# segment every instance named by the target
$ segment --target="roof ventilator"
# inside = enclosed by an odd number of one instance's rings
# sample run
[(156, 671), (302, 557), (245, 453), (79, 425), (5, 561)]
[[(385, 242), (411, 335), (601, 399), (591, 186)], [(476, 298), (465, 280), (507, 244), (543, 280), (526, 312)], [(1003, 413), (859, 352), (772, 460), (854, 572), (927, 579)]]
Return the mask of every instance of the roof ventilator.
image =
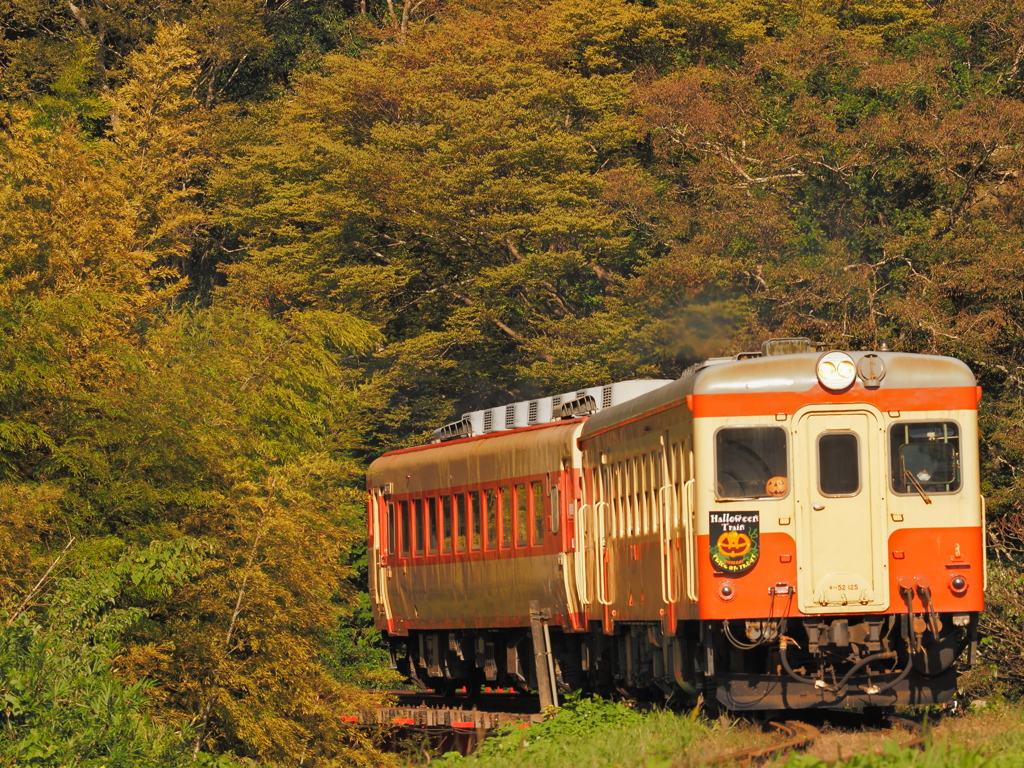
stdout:
[(473, 432), (472, 425), (469, 419), (464, 418), (458, 421), (450, 423), (434, 430), (434, 437), (433, 442), (441, 442), (449, 440), (472, 436)]
[[(566, 412), (570, 415), (583, 415), (619, 405), (668, 384), (669, 380), (632, 380), (587, 388), (545, 397), (477, 410), (462, 414), (462, 421), (468, 420), (471, 426), (470, 436), (486, 435), (533, 426), (540, 426), (566, 418), (560, 407), (565, 403), (574, 402), (574, 406)], [(438, 435), (435, 441), (452, 439), (454, 430), (449, 430), (443, 437)], [(588, 396), (593, 405), (581, 408), (579, 401)]]
[(597, 402), (593, 396), (589, 395), (585, 395), (561, 404), (558, 411), (558, 417), (562, 419), (575, 417), (586, 414), (592, 413), (598, 410)]

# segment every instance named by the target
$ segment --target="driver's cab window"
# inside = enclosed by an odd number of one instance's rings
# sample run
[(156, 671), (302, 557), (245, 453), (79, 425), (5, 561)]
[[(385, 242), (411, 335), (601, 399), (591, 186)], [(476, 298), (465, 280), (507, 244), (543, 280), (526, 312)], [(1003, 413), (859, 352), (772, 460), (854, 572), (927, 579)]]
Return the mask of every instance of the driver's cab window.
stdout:
[(781, 427), (742, 427), (738, 428), (724, 428), (718, 431), (715, 438), (716, 456), (716, 494), (719, 499), (744, 498), (769, 498), (785, 496), (788, 491), (788, 471), (787, 432)]
[(890, 451), (891, 485), (894, 492), (900, 494), (957, 492), (961, 485), (960, 446), (958, 426), (955, 422), (897, 422), (890, 427)]

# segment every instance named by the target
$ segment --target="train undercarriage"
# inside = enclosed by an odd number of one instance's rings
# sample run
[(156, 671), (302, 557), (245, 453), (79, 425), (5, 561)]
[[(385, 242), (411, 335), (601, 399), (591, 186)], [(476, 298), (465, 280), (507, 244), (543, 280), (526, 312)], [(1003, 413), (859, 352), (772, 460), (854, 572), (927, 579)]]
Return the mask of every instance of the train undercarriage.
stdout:
[(956, 694), (956, 660), (967, 651), (966, 662), (973, 665), (977, 651), (977, 614), (927, 614), (852, 615), (792, 618), (785, 620), (680, 621), (675, 635), (663, 634), (660, 624), (618, 624), (613, 635), (604, 634), (596, 622), (590, 632), (567, 633), (554, 626), (545, 629), (543, 642), (529, 628), (411, 631), (408, 637), (391, 637), (392, 664), (419, 687), (450, 693), (464, 686), (470, 694), (487, 687), (525, 691), (550, 689), (556, 697), (575, 690), (613, 697), (662, 702), (684, 707), (703, 702), (730, 710), (872, 707), (944, 704)]

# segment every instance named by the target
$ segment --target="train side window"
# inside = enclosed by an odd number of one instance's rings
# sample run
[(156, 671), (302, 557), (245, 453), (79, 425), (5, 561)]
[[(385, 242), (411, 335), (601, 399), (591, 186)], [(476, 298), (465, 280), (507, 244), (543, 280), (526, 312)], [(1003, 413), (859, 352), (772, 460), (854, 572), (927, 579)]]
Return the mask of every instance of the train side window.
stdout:
[(465, 495), (461, 493), (454, 495), (456, 504), (456, 516), (455, 547), (457, 552), (465, 552), (467, 548), (467, 515)]
[(625, 536), (627, 532), (628, 509), (626, 483), (627, 477), (626, 469), (627, 465), (621, 461), (616, 463), (613, 469), (614, 474), (613, 481), (615, 490), (616, 508), (616, 520), (614, 526), (614, 534), (618, 536)]
[(422, 499), (414, 499), (412, 503), (413, 504), (414, 524), (414, 555), (419, 556), (424, 556), (424, 531), (423, 508), (423, 503)]
[[(663, 517), (661, 488), (665, 485), (663, 466), (663, 462), (667, 461), (667, 454), (663, 448), (659, 453), (653, 455), (653, 459), (651, 467), (651, 507), (654, 512), (652, 523), (652, 532), (657, 532), (662, 521)], [(665, 499), (666, 505), (668, 502), (668, 498), (666, 495)]]
[(428, 555), (436, 555), (438, 552), (438, 536), (437, 513), (437, 501), (436, 497), (430, 497), (427, 499), (428, 533), (429, 537), (428, 550)]
[(486, 527), (485, 528), (485, 548), (488, 550), (494, 550), (497, 546), (498, 539), (497, 528), (497, 492), (494, 488), (485, 490), (484, 495)]
[(605, 495), (607, 504), (606, 512), (607, 516), (607, 528), (606, 535), (611, 538), (617, 537), (618, 516), (619, 506), (618, 502), (617, 479), (616, 464), (603, 467), (603, 491)]
[(534, 545), (539, 545), (543, 543), (544, 531), (544, 487), (542, 482), (534, 482), (532, 485), (532, 502), (534, 526)]
[(657, 488), (655, 480), (655, 466), (660, 459), (660, 453), (653, 453), (648, 456), (645, 464), (643, 481), (645, 490), (646, 516), (645, 520), (647, 528), (645, 532), (655, 532), (657, 528), (658, 507)]
[(854, 496), (860, 492), (859, 443), (858, 436), (851, 432), (825, 432), (818, 437), (818, 479), (820, 492), (827, 496)]
[(670, 471), (670, 481), (673, 486), (673, 491), (676, 501), (674, 507), (672, 523), (677, 526), (681, 523), (681, 516), (684, 508), (683, 489), (685, 488), (686, 474), (684, 470), (684, 447), (679, 443), (673, 443), (672, 448), (672, 459)]
[(523, 483), (515, 486), (516, 504), (516, 527), (517, 533), (516, 546), (523, 547), (528, 545), (528, 537), (529, 525), (527, 495), (526, 487)]
[(639, 533), (640, 515), (637, 464), (640, 462), (638, 458), (634, 457), (626, 462), (626, 488), (628, 505), (627, 510), (627, 531), (630, 536)]
[(628, 530), (631, 535), (639, 534), (641, 513), (640, 502), (640, 493), (638, 483), (639, 476), (637, 467), (640, 461), (639, 457), (634, 457), (626, 463), (628, 476), (627, 480), (628, 484), (628, 498), (632, 514), (630, 516), (628, 520)]
[(399, 502), (401, 532), (400, 553), (402, 557), (408, 557), (410, 554), (410, 543), (411, 533), (410, 528), (409, 505), (408, 501), (403, 500)]
[(628, 460), (617, 463), (616, 470), (617, 482), (618, 516), (617, 533), (622, 536), (628, 536), (630, 527), (629, 525), (630, 511), (628, 481), (629, 479), (628, 474), (629, 465)]
[(644, 514), (644, 500), (643, 496), (645, 487), (643, 479), (643, 456), (638, 456), (631, 461), (633, 472), (633, 530), (634, 534), (639, 535), (643, 533), (645, 523), (643, 518)]
[(386, 518), (387, 538), (387, 554), (393, 556), (395, 553), (395, 541), (396, 535), (395, 512), (395, 504), (389, 502), (387, 506)]
[(623, 530), (622, 501), (620, 488), (621, 468), (621, 462), (617, 462), (608, 468), (607, 485), (609, 495), (610, 529), (610, 537), (615, 538), (621, 535)]
[(953, 422), (897, 422), (890, 427), (890, 447), (891, 486), (894, 492), (899, 494), (934, 493), (954, 493), (961, 489), (960, 444), (958, 425)]
[(482, 512), (480, 504), (480, 493), (477, 491), (472, 491), (468, 493), (470, 501), (470, 549), (473, 551), (479, 551), (482, 547)]
[(634, 457), (625, 462), (626, 479), (627, 517), (627, 535), (631, 536), (638, 533), (639, 525), (638, 491), (637, 488), (637, 467), (638, 459)]
[(512, 544), (513, 526), (512, 503), (512, 495), (511, 488), (506, 486), (501, 488), (500, 494), (501, 502), (501, 546), (504, 550), (510, 548)]
[(628, 531), (631, 536), (640, 533), (640, 518), (641, 514), (640, 503), (640, 496), (638, 484), (638, 470), (639, 458), (635, 457), (626, 462), (627, 472), (627, 488), (630, 514), (628, 518)]
[(657, 513), (657, 499), (653, 473), (655, 464), (659, 457), (658, 453), (644, 454), (642, 477), (643, 499), (645, 507), (644, 523), (645, 527), (644, 533), (654, 532)]
[(767, 488), (769, 480), (780, 477), (788, 478), (787, 432), (781, 427), (739, 427), (720, 429), (715, 435), (716, 455), (716, 494), (718, 499), (743, 498), (773, 498)]
[(552, 533), (557, 534), (559, 530), (560, 514), (561, 516), (560, 505), (560, 495), (558, 485), (552, 485), (550, 489), (550, 496), (551, 500), (550, 504), (551, 512), (550, 524)]
[(446, 495), (442, 499), (442, 528), (443, 532), (442, 545), (442, 553), (446, 554), (450, 554), (453, 548), (452, 525), (452, 508), (451, 497)]
[(645, 453), (641, 458), (640, 471), (640, 493), (643, 494), (643, 530), (644, 534), (653, 530), (654, 524), (654, 505), (651, 500), (651, 496), (654, 492), (654, 486), (650, 479), (650, 471), (654, 464), (653, 459), (653, 455), (649, 456)]

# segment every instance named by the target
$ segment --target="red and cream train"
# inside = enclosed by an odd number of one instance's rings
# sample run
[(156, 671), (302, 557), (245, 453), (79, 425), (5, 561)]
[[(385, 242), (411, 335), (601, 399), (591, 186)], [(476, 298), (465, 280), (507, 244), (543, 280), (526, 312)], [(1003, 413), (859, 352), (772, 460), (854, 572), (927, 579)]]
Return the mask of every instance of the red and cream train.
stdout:
[[(397, 667), (417, 684), (437, 689), (485, 685), (536, 688), (541, 675), (558, 689), (713, 700), (732, 710), (946, 703), (956, 692), (955, 660), (965, 651), (973, 662), (985, 587), (984, 503), (980, 493), (977, 418), (980, 389), (968, 367), (955, 359), (886, 351), (824, 351), (805, 339), (766, 341), (761, 351), (705, 361), (674, 381), (627, 382), (475, 412), (437, 431), (435, 443), (386, 454), (371, 464), (368, 475), (371, 595)], [(539, 648), (531, 626), (531, 602), (546, 616), (548, 641)]]

